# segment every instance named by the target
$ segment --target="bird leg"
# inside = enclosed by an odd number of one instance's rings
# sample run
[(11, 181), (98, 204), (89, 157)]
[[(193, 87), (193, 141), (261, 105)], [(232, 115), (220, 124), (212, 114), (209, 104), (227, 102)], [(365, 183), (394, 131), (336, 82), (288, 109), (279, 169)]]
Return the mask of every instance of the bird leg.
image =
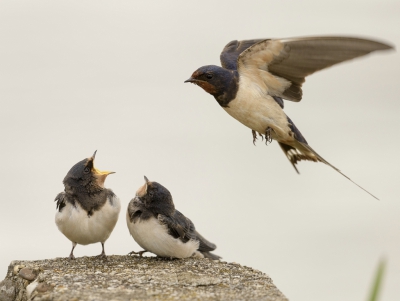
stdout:
[(265, 132), (265, 137), (266, 141), (265, 143), (267, 146), (269, 142), (270, 144), (272, 141), (271, 133), (272, 129), (273, 128), (267, 127), (267, 128)]
[(75, 259), (75, 256), (73, 254), (74, 248), (75, 248), (77, 243), (74, 243), (73, 241), (72, 245), (73, 245), (70, 255), (69, 254), (69, 259), (71, 259), (71, 260)]
[(132, 251), (127, 254), (130, 255), (140, 255), (138, 256), (143, 257), (143, 254), (149, 251), (146, 250), (143, 250), (138, 252)]
[(104, 243), (103, 242), (101, 243), (102, 247), (102, 253), (99, 255), (97, 256), (101, 258), (106, 258), (106, 255), (104, 249)]

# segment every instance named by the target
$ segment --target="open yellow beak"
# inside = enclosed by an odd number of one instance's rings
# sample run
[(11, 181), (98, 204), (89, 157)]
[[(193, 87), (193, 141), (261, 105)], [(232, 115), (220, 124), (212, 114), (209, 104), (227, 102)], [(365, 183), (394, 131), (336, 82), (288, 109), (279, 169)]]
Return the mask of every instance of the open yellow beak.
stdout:
[(98, 150), (96, 150), (93, 155), (87, 160), (92, 161), (92, 174), (96, 177), (97, 183), (100, 187), (104, 188), (104, 184), (106, 177), (110, 174), (112, 174), (116, 172), (108, 171), (101, 171), (94, 167), (94, 161), (97, 151)]
[(110, 174), (112, 174), (116, 172), (108, 171), (101, 171), (93, 167), (92, 170), (93, 174), (96, 178), (97, 179), (97, 183), (100, 187), (104, 188), (104, 184), (106, 177)]

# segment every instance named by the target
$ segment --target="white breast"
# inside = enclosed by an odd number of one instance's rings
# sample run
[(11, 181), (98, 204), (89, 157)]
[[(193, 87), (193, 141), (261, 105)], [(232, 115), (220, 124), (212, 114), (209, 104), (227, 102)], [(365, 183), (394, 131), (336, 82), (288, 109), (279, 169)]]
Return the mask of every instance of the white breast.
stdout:
[(116, 224), (120, 210), (120, 200), (115, 196), (112, 201), (112, 206), (108, 199), (101, 209), (96, 211), (89, 217), (86, 211), (81, 207), (79, 203), (75, 203), (76, 207), (67, 202), (65, 207), (60, 211), (62, 212), (57, 211), (55, 217), (55, 221), (60, 231), (70, 240), (79, 244), (84, 245), (100, 242), (104, 243), (108, 239)]
[(235, 99), (228, 103), (228, 107), (224, 107), (225, 111), (230, 115), (249, 128), (258, 132), (264, 134), (268, 127), (272, 128), (275, 132), (282, 140), (287, 138), (289, 130), (287, 118), (281, 107), (276, 102), (276, 101), (254, 82), (246, 77), (240, 76), (239, 89)]
[(199, 257), (197, 250), (199, 246), (199, 241), (190, 240), (184, 244), (180, 239), (175, 238), (168, 234), (166, 226), (162, 224), (154, 217), (144, 221), (139, 220), (135, 223), (131, 222), (127, 211), (127, 225), (130, 233), (137, 243), (144, 249), (162, 257), (186, 258), (191, 256), (196, 253)]

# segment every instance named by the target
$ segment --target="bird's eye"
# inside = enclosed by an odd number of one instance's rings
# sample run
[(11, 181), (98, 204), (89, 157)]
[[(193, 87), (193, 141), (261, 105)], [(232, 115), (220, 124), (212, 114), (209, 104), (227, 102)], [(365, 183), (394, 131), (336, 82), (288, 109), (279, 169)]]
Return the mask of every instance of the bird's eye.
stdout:
[(85, 175), (86, 174), (90, 172), (90, 168), (89, 167), (85, 167), (84, 170)]
[(207, 73), (206, 76), (207, 79), (212, 79), (213, 78), (213, 74), (211, 73)]

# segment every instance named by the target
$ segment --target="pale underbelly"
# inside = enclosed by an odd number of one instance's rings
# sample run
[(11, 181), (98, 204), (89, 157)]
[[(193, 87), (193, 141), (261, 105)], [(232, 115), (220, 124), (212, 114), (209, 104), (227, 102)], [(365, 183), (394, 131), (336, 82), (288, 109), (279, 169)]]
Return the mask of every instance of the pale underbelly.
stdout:
[(264, 135), (266, 131), (269, 128), (273, 129), (271, 135), (273, 139), (283, 139), (287, 138), (289, 131), (288, 123), (286, 115), (276, 102), (270, 97), (267, 99), (263, 97), (249, 97), (245, 100), (238, 97), (229, 103), (229, 107), (223, 109), (227, 112), (227, 113), (247, 127)]
[(199, 241), (190, 240), (185, 243), (180, 240), (169, 235), (164, 225), (160, 224), (158, 220), (154, 218), (151, 218), (145, 221), (139, 220), (135, 223), (131, 222), (127, 213), (127, 222), (128, 228), (132, 236), (139, 245), (144, 249), (162, 257), (186, 258), (192, 256), (197, 250), (199, 245)]
[(86, 211), (77, 203), (75, 207), (68, 202), (61, 212), (57, 211), (55, 218), (56, 223), (59, 229), (67, 238), (73, 242), (84, 245), (100, 242), (105, 242), (109, 237), (117, 222), (120, 210), (120, 202), (116, 196), (113, 200), (113, 204), (112, 206), (108, 200), (100, 210), (94, 212), (92, 216), (88, 216)]

